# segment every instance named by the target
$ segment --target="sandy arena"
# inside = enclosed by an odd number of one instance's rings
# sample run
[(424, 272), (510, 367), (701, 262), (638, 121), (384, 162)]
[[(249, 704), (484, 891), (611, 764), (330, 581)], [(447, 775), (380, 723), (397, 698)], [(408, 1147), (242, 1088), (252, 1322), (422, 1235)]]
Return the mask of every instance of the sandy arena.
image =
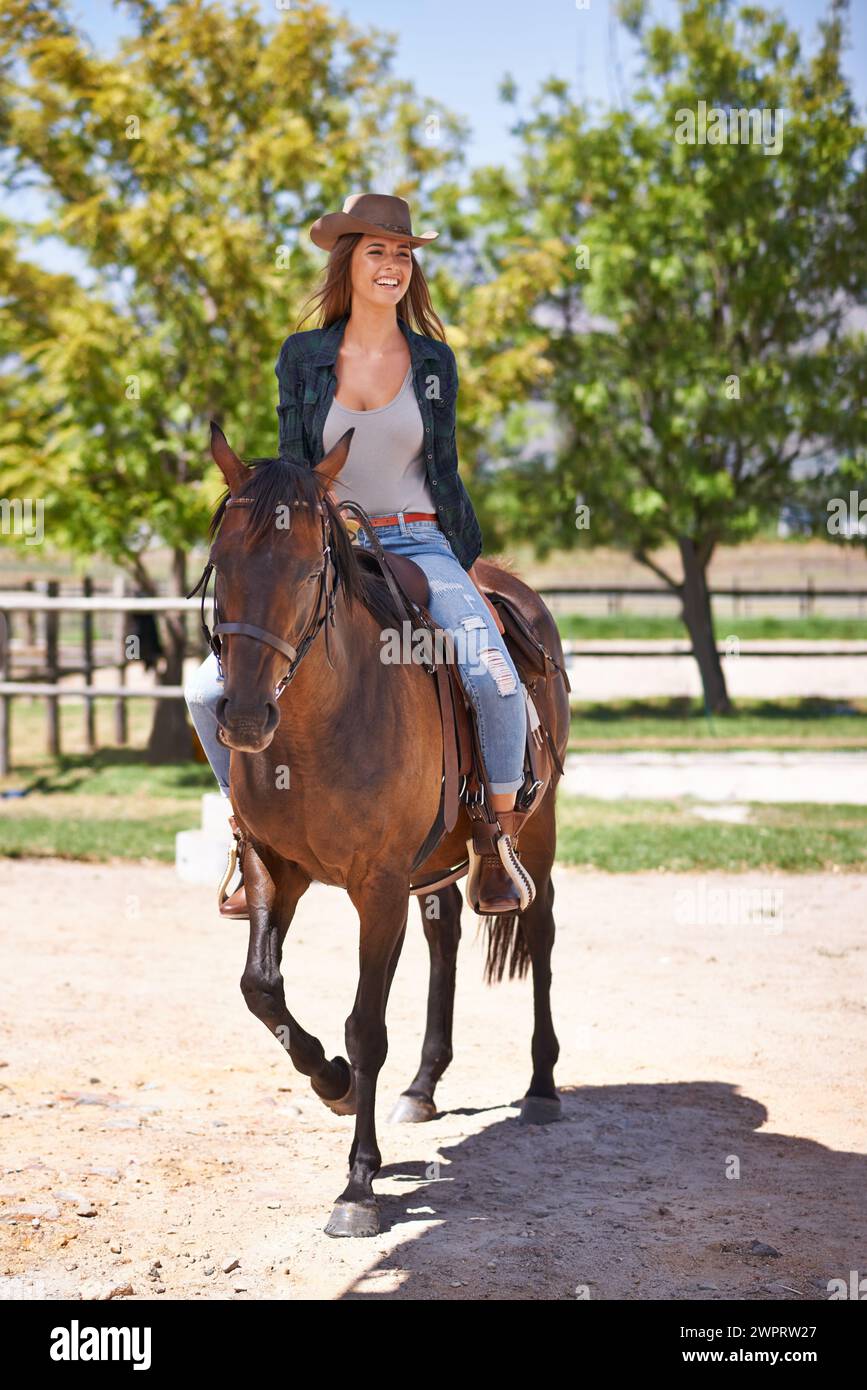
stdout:
[[(520, 1127), (513, 1104), (529, 1083), (531, 1006), (529, 982), (485, 987), (475, 916), (465, 913), (458, 981), (454, 1061), (438, 1090), (441, 1117), (424, 1126), (388, 1125), (390, 1105), (415, 1072), (423, 1025), (428, 958), (415, 905), (389, 1008), (390, 1053), (379, 1084), (380, 1195), (385, 1233), (371, 1240), (331, 1240), (321, 1231), (344, 1179), (353, 1121), (330, 1115), (245, 1005), (239, 990), (247, 926), (217, 919), (210, 891), (181, 885), (168, 867), (4, 861), (0, 867), (4, 1001), (0, 1054), (2, 1133), (0, 1293), (7, 1297), (309, 1299), (827, 1299), (828, 1280), (867, 1276), (867, 950), (864, 876), (614, 876), (561, 868), (555, 874), (558, 925), (553, 994), (564, 1120), (549, 1127)], [(344, 893), (315, 886), (302, 901), (283, 959), (288, 1005), (333, 1055), (339, 1051), (356, 984), (357, 919)]]

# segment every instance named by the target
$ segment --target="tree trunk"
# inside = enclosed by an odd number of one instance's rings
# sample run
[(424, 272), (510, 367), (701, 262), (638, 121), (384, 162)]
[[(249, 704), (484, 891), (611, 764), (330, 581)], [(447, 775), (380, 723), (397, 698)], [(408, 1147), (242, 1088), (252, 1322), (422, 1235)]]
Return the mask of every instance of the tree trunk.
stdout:
[(706, 709), (713, 714), (729, 714), (732, 708), (727, 691), (725, 677), (715, 642), (709, 594), (706, 577), (706, 569), (710, 559), (710, 553), (700, 554), (693, 538), (681, 537), (679, 543), (683, 569), (683, 583), (681, 591), (682, 616), (692, 642), (692, 650), (699, 667), (703, 687)]
[[(161, 699), (155, 702), (155, 709), (147, 749), (148, 760), (157, 763), (184, 761), (192, 756), (192, 741), (183, 700)], [(183, 685), (183, 667), (186, 645), (186, 632), (185, 615), (180, 612), (166, 614), (163, 620), (164, 632), (164, 656), (160, 662), (157, 673), (158, 685)], [(174, 550), (172, 567), (175, 592), (180, 595), (187, 593), (186, 560), (185, 551)]]

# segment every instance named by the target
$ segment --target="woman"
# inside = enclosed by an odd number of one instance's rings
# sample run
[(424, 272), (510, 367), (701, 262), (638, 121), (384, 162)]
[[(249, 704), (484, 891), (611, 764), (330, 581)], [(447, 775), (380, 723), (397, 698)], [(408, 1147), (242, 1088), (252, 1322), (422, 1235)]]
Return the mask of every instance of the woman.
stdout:
[[(500, 834), (478, 863), (477, 911), (486, 915), (518, 910), (520, 881), (534, 893), (529, 875), (516, 859), (513, 841), (524, 815), (513, 808), (522, 781), (527, 712), (523, 687), (503, 640), (500, 619), (477, 583), (473, 566), (483, 547), (478, 522), (457, 470), (455, 416), (458, 379), (456, 363), (412, 248), (431, 242), (439, 233), (412, 234), (408, 203), (394, 195), (362, 194), (347, 198), (342, 211), (321, 216), (309, 230), (314, 244), (330, 253), (321, 289), (312, 296), (306, 319), (318, 306), (322, 327), (293, 334), (283, 343), (275, 369), (279, 385), (279, 454), (316, 466), (348, 428), (355, 427), (348, 459), (332, 488), (336, 502), (352, 499), (368, 512), (383, 547), (414, 559), (429, 578), (431, 617), (454, 636), (456, 654), (477, 718), (480, 743)], [(221, 692), (215, 658), (209, 657), (184, 691), (193, 721), (224, 795), (229, 798), (229, 751), (218, 741), (215, 706)], [(242, 886), (220, 908), (224, 916), (247, 916)]]

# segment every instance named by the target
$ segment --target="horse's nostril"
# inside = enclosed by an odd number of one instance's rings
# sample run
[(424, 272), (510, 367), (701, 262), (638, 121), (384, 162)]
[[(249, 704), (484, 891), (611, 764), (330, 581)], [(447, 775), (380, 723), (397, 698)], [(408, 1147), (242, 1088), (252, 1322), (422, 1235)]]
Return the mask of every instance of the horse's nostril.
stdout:
[(217, 721), (221, 725), (225, 723), (225, 717), (228, 704), (228, 698), (224, 695), (219, 698), (215, 707), (215, 713)]

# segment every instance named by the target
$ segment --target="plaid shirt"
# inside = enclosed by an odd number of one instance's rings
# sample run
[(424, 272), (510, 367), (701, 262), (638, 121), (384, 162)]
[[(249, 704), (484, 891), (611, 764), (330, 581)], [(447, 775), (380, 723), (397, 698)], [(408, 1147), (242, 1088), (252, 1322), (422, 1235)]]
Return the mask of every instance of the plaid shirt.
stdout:
[[(424, 451), (427, 474), (440, 525), (461, 565), (468, 570), (481, 553), (482, 541), (479, 523), (459, 473), (455, 435), (458, 374), (453, 350), (446, 344), (413, 331), (400, 316), (397, 321), (409, 344), (414, 387), (424, 427)], [(303, 459), (315, 468), (323, 457), (323, 428), (338, 385), (334, 367), (348, 316), (344, 315), (329, 327), (292, 334), (282, 345), (275, 368), (279, 386), (279, 454), (284, 457)]]

